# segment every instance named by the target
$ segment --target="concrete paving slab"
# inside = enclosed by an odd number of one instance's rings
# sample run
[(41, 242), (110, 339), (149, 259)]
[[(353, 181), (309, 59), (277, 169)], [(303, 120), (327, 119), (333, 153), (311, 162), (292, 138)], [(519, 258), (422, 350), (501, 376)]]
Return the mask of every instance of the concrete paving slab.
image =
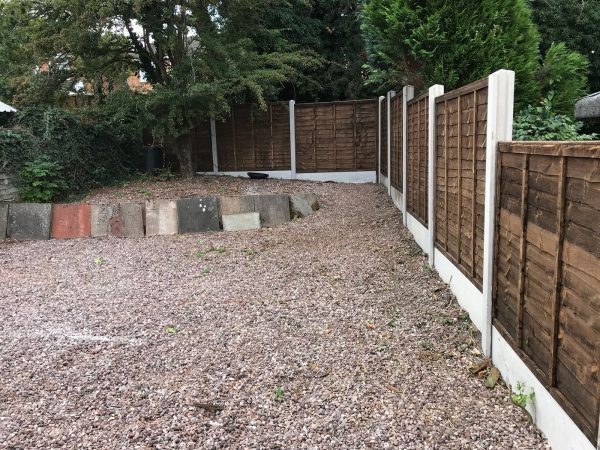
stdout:
[(179, 224), (180, 233), (192, 233), (199, 232), (220, 231), (219, 208), (219, 200), (215, 197), (204, 197), (198, 198), (181, 199), (177, 201)]
[(290, 195), (290, 210), (292, 217), (296, 217), (301, 218), (305, 217), (311, 214), (315, 211), (319, 209), (319, 205), (317, 196), (313, 193), (299, 193)]
[(48, 240), (50, 236), (52, 209), (52, 204), (20, 203), (10, 203), (8, 213), (8, 219), (7, 234), (9, 238), (20, 240)]
[(8, 203), (0, 203), (0, 240), (4, 240), (6, 238), (8, 221)]
[(228, 215), (222, 215), (223, 227), (224, 231), (236, 231), (255, 230), (261, 228), (260, 217), (259, 213), (254, 212), (252, 213), (247, 213)]
[(247, 195), (245, 196), (219, 197), (221, 215), (231, 215), (238, 214), (255, 212), (255, 207), (254, 196)]
[(145, 207), (145, 214), (146, 236), (162, 235), (170, 235), (177, 234), (179, 229), (178, 224), (177, 202), (173, 200), (151, 200), (146, 202)]
[(291, 220), (290, 211), (290, 203), (289, 196), (285, 194), (270, 194), (266, 195), (259, 195), (255, 196), (255, 212), (260, 212), (261, 225), (264, 227), (276, 227), (288, 222)]
[(91, 208), (89, 204), (54, 204), (52, 208), (52, 216), (51, 237), (55, 239), (65, 239), (82, 238), (91, 236)]
[(101, 237), (111, 235), (111, 219), (113, 219), (114, 211), (114, 207), (111, 205), (91, 205), (91, 236), (96, 237)]
[(144, 232), (143, 209), (142, 205), (135, 203), (125, 203), (119, 205), (119, 214), (116, 216), (111, 224), (111, 229), (115, 231), (114, 235), (119, 235), (118, 232), (121, 231), (121, 236), (126, 237), (144, 237)]

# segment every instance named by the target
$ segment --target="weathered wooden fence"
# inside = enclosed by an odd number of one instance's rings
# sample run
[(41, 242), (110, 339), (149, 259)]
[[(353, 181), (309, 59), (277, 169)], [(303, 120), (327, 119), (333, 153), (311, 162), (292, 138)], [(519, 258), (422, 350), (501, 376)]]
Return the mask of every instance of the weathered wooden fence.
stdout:
[(402, 125), (403, 103), (402, 94), (391, 96), (390, 105), (390, 123), (391, 127), (390, 132), (390, 184), (399, 191), (403, 191), (403, 144)]
[(427, 91), (421, 95), (407, 102), (407, 182), (406, 203), (408, 211), (425, 226), (427, 226), (428, 218), (428, 109), (429, 96)]
[(596, 441), (600, 411), (600, 229), (600, 143), (533, 143), (513, 142), (500, 145), (498, 180), (498, 205), (495, 271), (494, 324), (544, 385), (591, 440)]
[(356, 101), (323, 103), (301, 104), (296, 104), (296, 160), (298, 172), (324, 172), (376, 170), (377, 132), (377, 100), (358, 100)]
[(484, 79), (448, 93), (436, 99), (436, 152), (437, 158), (436, 189), (436, 247), (460, 268), (463, 273), (481, 289), (483, 280), (483, 243), (487, 118), (488, 80)]
[(198, 172), (286, 171), (304, 173), (358, 171), (376, 171), (378, 111), (378, 100), (355, 100), (357, 101), (299, 104), (294, 107), (287, 103), (270, 103), (265, 111), (254, 105), (235, 105), (226, 120), (200, 123), (194, 131), (194, 163)]
[[(600, 187), (600, 143), (497, 143), (511, 140), (514, 91), (514, 72), (498, 71), (487, 78), (444, 94), (443, 87), (437, 85), (412, 100), (412, 87), (405, 87), (402, 97), (389, 93), (382, 103), (380, 118), (381, 145), (378, 157), (381, 177), (397, 207), (402, 210), (404, 222), (443, 280), (447, 282), (481, 334), (483, 350), (500, 370), (507, 384), (524, 383), (526, 393), (535, 390), (535, 397), (526, 405), (555, 448), (597, 448), (600, 413)], [(403, 109), (392, 107), (392, 102), (401, 102)], [(397, 141), (404, 142), (400, 151), (395, 146)]]

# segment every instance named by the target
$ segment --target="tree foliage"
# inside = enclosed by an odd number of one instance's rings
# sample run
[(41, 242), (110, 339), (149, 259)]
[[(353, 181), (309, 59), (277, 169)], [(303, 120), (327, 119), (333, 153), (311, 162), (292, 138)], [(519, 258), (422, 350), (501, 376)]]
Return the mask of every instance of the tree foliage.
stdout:
[(574, 109), (574, 105), (577, 99), (585, 95), (587, 90), (587, 79), (589, 64), (587, 58), (575, 51), (569, 50), (564, 43), (560, 43), (551, 45), (546, 54), (537, 76), (540, 83), (542, 96), (547, 99), (551, 94), (553, 110), (557, 113), (572, 116)]
[[(27, 16), (26, 31), (40, 59), (37, 64), (48, 63), (50, 75), (62, 71), (65, 90), (71, 89), (76, 81), (83, 79), (94, 85), (94, 91), (105, 92), (107, 80), (123, 79), (126, 71), (141, 70), (154, 87), (153, 91), (136, 100), (145, 102), (152, 129), (157, 138), (173, 137), (183, 175), (193, 175), (191, 157), (191, 130), (200, 120), (227, 114), (230, 103), (253, 102), (263, 105), (268, 99), (275, 99), (285, 83), (302, 78), (304, 69), (315, 66), (319, 59), (311, 52), (297, 48), (284, 39), (280, 30), (267, 28), (264, 21), (265, 12), (282, 4), (286, 0), (168, 0), (164, 1), (148, 0), (113, 1), (97, 0), (14, 0), (5, 3), (15, 16), (22, 13)], [(249, 28), (270, 38), (270, 46), (261, 48), (248, 34)]]
[(442, 0), (371, 0), (365, 4), (363, 12), (363, 28), (369, 51), (370, 82), (385, 90), (411, 83), (418, 89), (438, 83), (449, 89), (480, 79), (501, 68), (512, 69), (516, 74), (516, 96), (520, 106), (538, 100), (539, 90), (535, 78), (539, 57), (539, 37), (531, 16), (530, 8), (525, 0), (484, 0), (476, 2), (469, 0), (460, 0), (449, 2)]
[(590, 62), (589, 83), (592, 92), (600, 91), (600, 0), (532, 0), (533, 16), (541, 34), (541, 49), (544, 53), (548, 51), (554, 43), (564, 42), (567, 48), (577, 51), (587, 58)]

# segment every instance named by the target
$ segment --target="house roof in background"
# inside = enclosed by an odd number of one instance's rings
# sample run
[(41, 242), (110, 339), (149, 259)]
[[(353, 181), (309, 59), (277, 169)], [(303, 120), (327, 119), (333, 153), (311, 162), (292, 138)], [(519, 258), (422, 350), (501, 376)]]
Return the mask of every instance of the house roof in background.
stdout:
[(8, 112), (13, 113), (18, 111), (14, 108), (0, 101), (0, 113), (4, 112)]
[(575, 119), (595, 119), (600, 118), (600, 92), (596, 92), (598, 93), (591, 94), (578, 100), (575, 105)]

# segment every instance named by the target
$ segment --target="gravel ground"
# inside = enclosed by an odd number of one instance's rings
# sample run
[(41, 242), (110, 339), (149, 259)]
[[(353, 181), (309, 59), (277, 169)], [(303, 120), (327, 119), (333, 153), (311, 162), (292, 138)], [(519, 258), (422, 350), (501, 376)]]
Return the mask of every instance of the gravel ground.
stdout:
[(204, 195), (231, 196), (250, 194), (273, 193), (293, 193), (305, 191), (317, 191), (331, 194), (336, 191), (326, 187), (332, 183), (318, 183), (296, 180), (292, 181), (272, 179), (258, 180), (225, 176), (201, 176), (191, 179), (183, 179), (179, 178), (166, 182), (159, 182), (152, 180), (138, 180), (125, 182), (113, 187), (103, 188), (89, 194), (83, 201), (96, 204), (106, 204), (124, 202), (141, 202), (151, 199), (172, 199), (185, 198)]
[[(204, 191), (201, 180), (178, 182), (178, 194), (212, 193), (223, 182), (227, 191), (308, 189), (318, 194), (325, 207), (308, 218), (277, 228), (251, 232), (204, 234), (138, 239), (96, 239), (0, 244), (0, 431), (0, 448), (208, 448), (411, 448), (467, 449), (546, 448), (545, 440), (518, 407), (511, 405), (506, 387), (484, 388), (482, 380), (470, 375), (467, 368), (482, 357), (476, 349), (476, 333), (443, 283), (428, 269), (426, 261), (401, 225), (399, 214), (379, 186), (287, 182), (211, 181)], [(105, 191), (92, 198), (106, 200), (116, 197)]]

